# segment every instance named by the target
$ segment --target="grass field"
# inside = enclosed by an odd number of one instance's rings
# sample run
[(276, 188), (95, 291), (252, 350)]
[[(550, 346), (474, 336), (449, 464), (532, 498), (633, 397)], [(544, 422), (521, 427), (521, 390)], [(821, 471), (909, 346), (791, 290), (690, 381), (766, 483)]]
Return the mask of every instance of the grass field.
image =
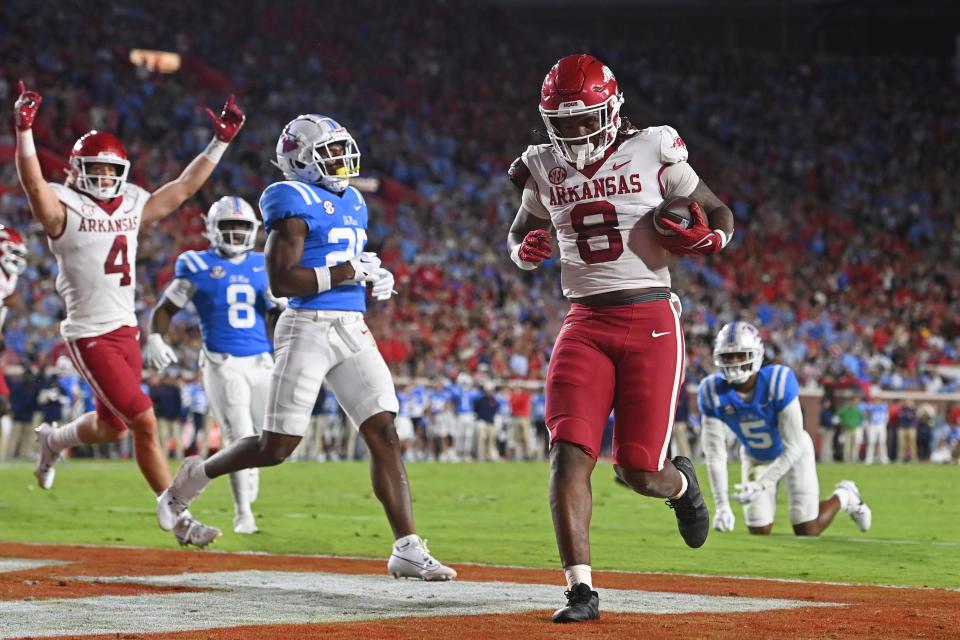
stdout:
[[(774, 536), (748, 536), (737, 507), (737, 529), (732, 533), (713, 532), (701, 550), (686, 549), (678, 535), (673, 514), (661, 501), (638, 496), (614, 483), (611, 466), (602, 463), (594, 474), (593, 568), (960, 588), (960, 470), (955, 466), (871, 466), (826, 465), (819, 468), (822, 496), (842, 477), (858, 482), (874, 512), (873, 530), (863, 535), (843, 512), (819, 540), (793, 537), (782, 500)], [(527, 464), (409, 465), (418, 528), (437, 557), (447, 563), (470, 562), (552, 568), (559, 566), (546, 499), (547, 465)], [(262, 472), (260, 499), (255, 506), (262, 532), (251, 537), (232, 534), (232, 505), (226, 480), (216, 481), (192, 508), (194, 515), (223, 529), (226, 535), (215, 545), (218, 550), (387, 557), (392, 540), (387, 523), (371, 490), (366, 463), (290, 463)], [(58, 469), (57, 484), (51, 493), (37, 489), (28, 463), (0, 465), (0, 541), (175, 547), (172, 536), (156, 528), (150, 493), (133, 462), (66, 461)], [(706, 485), (705, 468), (697, 471)]]

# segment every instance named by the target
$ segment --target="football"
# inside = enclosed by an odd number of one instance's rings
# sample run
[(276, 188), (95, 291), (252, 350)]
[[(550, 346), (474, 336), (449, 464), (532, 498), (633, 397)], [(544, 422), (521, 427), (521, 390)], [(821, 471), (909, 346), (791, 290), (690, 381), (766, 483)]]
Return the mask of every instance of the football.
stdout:
[(677, 233), (661, 225), (660, 221), (664, 219), (670, 220), (684, 228), (689, 228), (693, 223), (693, 215), (690, 211), (689, 207), (695, 201), (690, 198), (686, 197), (676, 197), (664, 202), (653, 211), (653, 223), (654, 227), (658, 233), (664, 236), (673, 236)]

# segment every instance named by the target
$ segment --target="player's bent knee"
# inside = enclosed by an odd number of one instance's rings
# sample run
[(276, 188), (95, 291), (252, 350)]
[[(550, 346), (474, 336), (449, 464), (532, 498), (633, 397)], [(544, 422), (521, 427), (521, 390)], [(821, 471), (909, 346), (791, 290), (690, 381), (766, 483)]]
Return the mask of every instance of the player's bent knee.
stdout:
[(816, 520), (813, 521), (805, 522), (793, 525), (795, 535), (805, 537), (816, 537), (820, 535), (822, 531)]
[(278, 465), (285, 461), (295, 450), (301, 439), (300, 437), (277, 434), (270, 432), (264, 432), (261, 436), (258, 443), (258, 456), (262, 466), (273, 466)]

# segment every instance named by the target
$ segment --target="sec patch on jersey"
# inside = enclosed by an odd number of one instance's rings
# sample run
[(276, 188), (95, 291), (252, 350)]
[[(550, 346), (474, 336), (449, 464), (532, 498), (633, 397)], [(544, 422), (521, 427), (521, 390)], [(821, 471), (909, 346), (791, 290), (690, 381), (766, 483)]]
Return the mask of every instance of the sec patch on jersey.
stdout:
[(690, 227), (693, 223), (693, 215), (689, 208), (695, 201), (688, 197), (675, 197), (662, 203), (653, 211), (653, 222), (655, 230), (660, 234), (664, 236), (675, 236), (676, 232), (666, 227), (661, 225), (661, 220), (670, 220), (685, 229)]

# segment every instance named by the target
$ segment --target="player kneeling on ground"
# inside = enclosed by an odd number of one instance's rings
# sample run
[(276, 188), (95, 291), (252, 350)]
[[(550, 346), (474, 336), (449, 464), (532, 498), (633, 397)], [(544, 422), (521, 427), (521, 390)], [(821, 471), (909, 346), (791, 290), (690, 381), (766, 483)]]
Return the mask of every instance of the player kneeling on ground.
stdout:
[(703, 425), (703, 446), (707, 462), (709, 478), (716, 504), (714, 528), (720, 531), (733, 531), (735, 518), (727, 499), (728, 487), (725, 426), (735, 433), (741, 444), (742, 482), (735, 485), (734, 499), (743, 504), (745, 520), (750, 533), (765, 535), (771, 532), (775, 515), (778, 482), (783, 478), (787, 489), (790, 516), (795, 534), (803, 536), (817, 536), (826, 529), (841, 509), (846, 511), (862, 531), (870, 529), (872, 514), (853, 481), (841, 481), (830, 498), (820, 502), (813, 441), (804, 429), (799, 397), (799, 387), (794, 371), (783, 365), (762, 366), (764, 347), (757, 329), (749, 323), (734, 322), (724, 326), (715, 338), (714, 357), (719, 373), (707, 377), (699, 385), (698, 396)]
[(373, 298), (387, 301), (392, 294), (394, 279), (374, 253), (365, 252), (368, 211), (361, 193), (347, 183), (359, 173), (360, 153), (351, 134), (331, 118), (313, 114), (299, 116), (285, 127), (277, 143), (277, 164), (287, 180), (269, 185), (259, 202), (268, 236), (265, 253), (267, 273), (273, 295), (288, 297), (289, 305), (276, 324), (275, 361), (271, 379), (262, 434), (245, 437), (203, 462), (198, 456), (184, 460), (173, 483), (158, 499), (157, 517), (161, 528), (168, 529), (213, 478), (240, 470), (281, 464), (295, 449), (309, 426), (313, 407), (325, 381), (369, 448), (373, 489), (385, 510), (396, 540), (387, 568), (393, 576), (449, 581), (457, 572), (435, 560), (414, 528), (409, 486), (394, 425), (398, 402), (391, 375), (363, 318), (366, 305), (366, 283), (371, 283)]

